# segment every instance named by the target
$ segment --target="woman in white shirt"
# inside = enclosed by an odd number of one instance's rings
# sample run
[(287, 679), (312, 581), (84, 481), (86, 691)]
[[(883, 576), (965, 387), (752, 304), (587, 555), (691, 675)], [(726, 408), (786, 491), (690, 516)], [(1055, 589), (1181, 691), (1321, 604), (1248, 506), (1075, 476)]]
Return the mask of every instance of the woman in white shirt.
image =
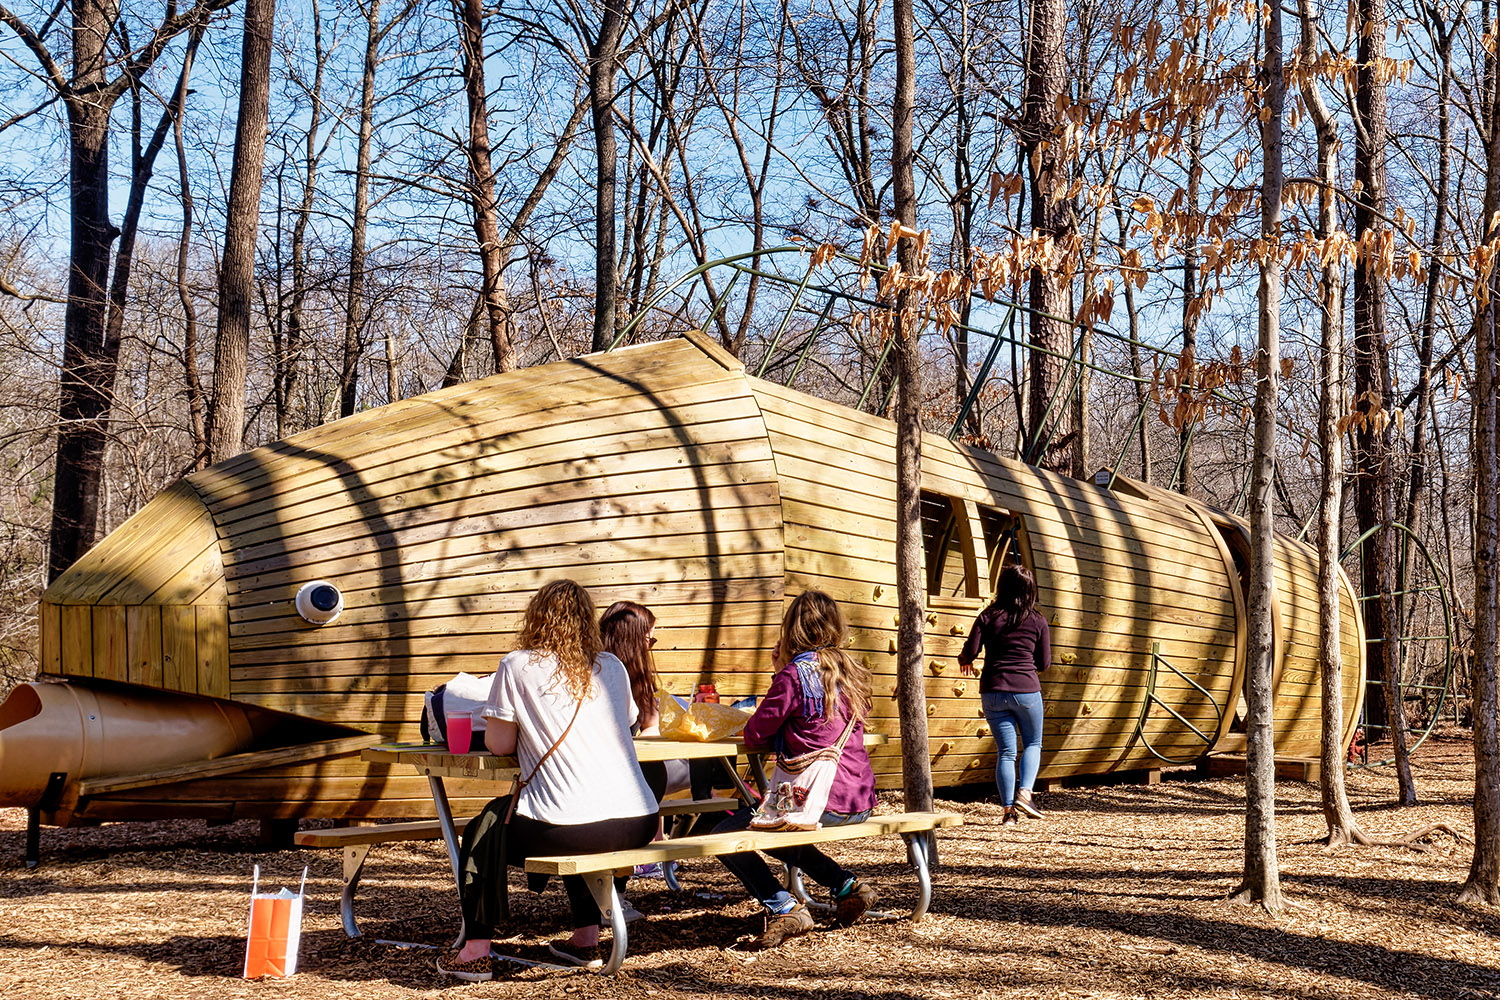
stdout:
[[(501, 832), (512, 796), (496, 799), (466, 828), (461, 853), (463, 873), (461, 892), (467, 936), (464, 947), (438, 961), (440, 971), (471, 982), (494, 978), (490, 944), (500, 917), (500, 881), (506, 878), (505, 864), (522, 865), (527, 857), (627, 850), (650, 842), (656, 832), (659, 806), (638, 765), (630, 735), (638, 711), (625, 667), (615, 655), (602, 651), (594, 603), (585, 588), (568, 579), (544, 585), (528, 604), (516, 650), (501, 660), (484, 710), (486, 747), (494, 754), (518, 756), (521, 776), (530, 777), (515, 803), (501, 858)], [(563, 876), (573, 915), (573, 934), (548, 945), (552, 954), (570, 965), (601, 966), (598, 907), (581, 876)]]

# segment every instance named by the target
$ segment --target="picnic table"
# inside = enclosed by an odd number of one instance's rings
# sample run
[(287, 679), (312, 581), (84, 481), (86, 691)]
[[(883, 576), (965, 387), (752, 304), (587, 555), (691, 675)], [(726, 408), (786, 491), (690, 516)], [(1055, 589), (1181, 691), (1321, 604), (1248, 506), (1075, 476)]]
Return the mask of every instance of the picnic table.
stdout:
[[(361, 759), (371, 763), (406, 765), (427, 777), (457, 886), (461, 886), (459, 837), (443, 781), (448, 777), (510, 783), (519, 778), (520, 764), (515, 755), (500, 756), (485, 752), (453, 754), (442, 744), (394, 743), (371, 747), (361, 752)], [(639, 762), (687, 759), (719, 759), (731, 762), (744, 752), (749, 757), (751, 777), (764, 794), (764, 755), (771, 752), (764, 748), (747, 748), (742, 737), (716, 741), (675, 740), (657, 736), (639, 736), (632, 740)], [(740, 803), (750, 804), (757, 800), (731, 763), (725, 768), (733, 780)], [(883, 745), (889, 740), (884, 734), (865, 732), (865, 746)]]
[[(918, 921), (925, 914), (931, 894), (924, 835), (937, 828), (956, 825), (962, 820), (954, 814), (913, 813), (871, 818), (863, 823), (811, 831), (766, 832), (746, 831), (698, 836), (655, 843), (633, 851), (589, 856), (528, 859), (525, 869), (530, 872), (584, 875), (615, 937), (610, 959), (602, 971), (609, 975), (620, 969), (628, 943), (613, 878), (613, 872), (640, 863), (700, 857), (802, 843), (817, 843), (899, 833), (906, 840), (909, 857), (919, 879), (919, 897), (911, 918)], [(363, 750), (360, 757), (370, 763), (409, 765), (428, 778), (457, 887), (462, 885), (458, 833), (442, 780), (452, 777), (510, 783), (519, 778), (520, 766), (516, 756), (500, 756), (484, 752), (453, 754), (439, 744), (387, 744)], [(764, 757), (772, 750), (746, 746), (742, 737), (715, 741), (684, 741), (651, 736), (634, 738), (637, 759), (643, 762), (682, 759), (722, 759), (731, 762), (743, 753), (750, 759), (750, 775), (764, 793)], [(734, 778), (739, 801), (748, 804), (756, 800), (732, 764), (727, 769)], [(798, 872), (793, 869), (788, 873), (793, 894), (806, 900)], [(865, 733), (865, 746), (883, 745), (889, 741), (885, 734)], [(663, 813), (673, 812), (673, 799), (663, 803)], [(461, 927), (458, 943), (466, 938)]]

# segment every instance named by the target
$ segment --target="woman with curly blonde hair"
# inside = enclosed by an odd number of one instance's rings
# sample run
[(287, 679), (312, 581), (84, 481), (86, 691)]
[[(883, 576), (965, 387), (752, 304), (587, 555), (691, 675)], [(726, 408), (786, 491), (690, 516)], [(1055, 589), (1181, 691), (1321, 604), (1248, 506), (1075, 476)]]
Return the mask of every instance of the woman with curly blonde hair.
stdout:
[[(630, 737), (638, 712), (626, 668), (614, 654), (602, 650), (594, 602), (584, 587), (569, 579), (545, 584), (529, 601), (515, 650), (500, 660), (485, 709), (485, 744), (493, 754), (517, 756), (525, 782), (519, 794), (494, 800), (466, 827), (461, 852), (461, 893), (467, 938), (462, 948), (439, 959), (438, 969), (461, 980), (484, 981), (495, 976), (490, 944), (502, 913), (506, 864), (523, 865), (527, 856), (624, 851), (650, 843), (658, 827), (658, 803), (642, 775)], [(599, 944), (600, 912), (582, 877), (563, 876), (573, 915), (573, 935), (551, 942), (550, 953), (568, 964), (596, 968), (604, 962)]]

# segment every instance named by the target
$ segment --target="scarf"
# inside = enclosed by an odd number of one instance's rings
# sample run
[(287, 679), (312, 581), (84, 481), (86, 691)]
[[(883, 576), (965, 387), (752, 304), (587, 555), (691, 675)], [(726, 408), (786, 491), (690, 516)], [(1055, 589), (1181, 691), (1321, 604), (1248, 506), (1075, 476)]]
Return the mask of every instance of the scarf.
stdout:
[(791, 663), (797, 672), (797, 677), (802, 697), (802, 715), (804, 719), (819, 719), (825, 716), (825, 695), (819, 657), (817, 650), (809, 650), (797, 655)]

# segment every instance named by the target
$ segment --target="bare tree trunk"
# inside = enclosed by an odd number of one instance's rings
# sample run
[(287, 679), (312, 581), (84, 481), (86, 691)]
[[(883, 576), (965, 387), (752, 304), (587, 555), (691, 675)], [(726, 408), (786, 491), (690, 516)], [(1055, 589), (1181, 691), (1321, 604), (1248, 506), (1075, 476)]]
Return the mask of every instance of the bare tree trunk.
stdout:
[(1282, 119), (1284, 100), (1280, 6), (1272, 5), (1263, 11), (1264, 51), (1259, 83), (1263, 89), (1261, 223), (1261, 238), (1271, 245), (1261, 265), (1259, 289), (1259, 340), (1257, 354), (1257, 388), (1254, 409), (1254, 453), (1250, 502), (1251, 546), (1246, 683), (1246, 807), (1244, 879), (1233, 897), (1244, 902), (1260, 902), (1269, 912), (1278, 913), (1282, 906), (1275, 836), (1274, 738), (1272, 676), (1275, 650), (1273, 628), (1273, 507), (1272, 484), (1275, 462), (1279, 348), (1279, 316), (1283, 282), (1280, 237), (1282, 190)]
[[(1054, 268), (1033, 267), (1029, 280), (1030, 330), (1030, 381), (1026, 422), (1032, 436), (1033, 461), (1056, 472), (1070, 470), (1074, 414), (1067, 400), (1054, 400), (1064, 389), (1063, 376), (1072, 347), (1072, 324), (1068, 321), (1072, 272), (1071, 246), (1075, 227), (1071, 200), (1064, 196), (1069, 185), (1068, 156), (1059, 146), (1059, 101), (1063, 95), (1067, 65), (1063, 47), (1067, 5), (1061, 0), (1030, 0), (1024, 107), (1019, 133), (1030, 177), (1030, 219), (1034, 234), (1051, 238), (1056, 260)], [(1050, 428), (1042, 425), (1051, 406)]]
[(340, 376), (340, 417), (347, 417), (355, 412), (358, 392), (359, 366), (364, 350), (365, 303), (364, 293), (370, 189), (371, 150), (373, 137), (374, 89), (381, 33), (379, 27), (381, 0), (370, 0), (362, 12), (367, 22), (366, 46), (364, 55), (360, 112), (357, 143), (355, 196), (351, 232), (348, 287), (345, 304)]
[[(1460, 901), (1500, 904), (1500, 734), (1497, 730), (1497, 626), (1500, 573), (1500, 468), (1497, 464), (1497, 393), (1496, 368), (1500, 347), (1497, 343), (1497, 308), (1500, 304), (1500, 276), (1492, 275), (1486, 283), (1486, 297), (1475, 314), (1474, 331), (1476, 370), (1473, 389), (1476, 518), (1475, 523), (1472, 690), (1473, 734), (1475, 765), (1474, 816), (1474, 847), (1470, 872), (1458, 897)], [(1493, 244), (1500, 236), (1492, 224), (1500, 204), (1500, 95), (1497, 90), (1493, 56), (1486, 58), (1486, 83), (1489, 108), (1484, 209), (1486, 243)]]
[(110, 110), (119, 92), (104, 89), (107, 58), (105, 43), (110, 30), (109, 5), (101, 0), (79, 0), (73, 4), (73, 76), (67, 101), (70, 147), (71, 253), (65, 314), (63, 364), (60, 379), (59, 417), (49, 554), (49, 580), (53, 580), (92, 546), (98, 530), (98, 501), (117, 358), (109, 352), (105, 331), (107, 279), (111, 244), (118, 232), (109, 218), (108, 138)]
[[(122, 64), (108, 46), (125, 35), (118, 25), (120, 5), (104, 0), (80, 0), (55, 5), (39, 34), (0, 0), (0, 23), (13, 32), (38, 63), (34, 78), (48, 88), (66, 110), (69, 134), (69, 199), (71, 239), (62, 367), (59, 377), (58, 433), (53, 481), (53, 503), (49, 536), (48, 579), (53, 580), (92, 546), (98, 530), (102, 468), (118, 355), (118, 339), (112, 345), (106, 331), (108, 275), (111, 243), (120, 234), (109, 219), (109, 125), (112, 106), (126, 90), (138, 84), (171, 39), (201, 21), (209, 11), (224, 7), (230, 0), (205, 0), (183, 10), (171, 4), (148, 44), (135, 48), (120, 75), (111, 80), (107, 71)], [(45, 40), (65, 5), (71, 11), (71, 75), (50, 51)]]
[(181, 192), (183, 219), (178, 245), (176, 268), (176, 289), (184, 316), (182, 358), (186, 399), (188, 404), (189, 422), (193, 445), (192, 469), (202, 468), (207, 460), (208, 450), (204, 406), (204, 395), (198, 368), (197, 312), (189, 293), (187, 277), (194, 203), (192, 199), (181, 114), (174, 118), (173, 129)]
[(284, 339), (273, 331), (273, 389), (277, 434), (280, 438), (291, 432), (291, 410), (300, 374), (304, 329), (303, 309), (308, 290), (306, 234), (312, 215), (321, 156), (320, 135), (323, 81), (326, 61), (323, 40), (321, 14), (317, 0), (312, 0), (310, 11), (313, 33), (314, 57), (314, 75), (309, 93), (309, 118), (304, 147), (302, 190), (293, 229), (290, 253), (292, 272), (292, 293), (286, 316)]
[[(1129, 338), (1129, 355), (1137, 405), (1143, 409), (1149, 404), (1150, 388), (1145, 375), (1141, 351), (1139, 314), (1134, 294), (1136, 285), (1128, 278), (1122, 282), (1126, 308)], [(1150, 421), (1144, 418), (1139, 421), (1137, 429), (1141, 482), (1151, 484), (1152, 451), (1148, 431)], [(1128, 226), (1124, 207), (1116, 203), (1115, 212), (1118, 231), (1122, 242)]]
[[(1321, 698), (1320, 789), (1329, 846), (1347, 844), (1363, 839), (1352, 813), (1346, 793), (1343, 713), (1340, 590), (1341, 523), (1343, 472), (1342, 438), (1337, 427), (1343, 408), (1343, 283), (1339, 259), (1335, 254), (1323, 268), (1321, 278), (1321, 382), (1318, 437), (1322, 460), (1318, 543), (1319, 641), (1319, 661)], [(1319, 189), (1318, 239), (1327, 241), (1338, 228), (1336, 203), (1338, 130), (1316, 78), (1304, 75), (1300, 87), (1316, 127)], [(1298, 0), (1301, 29), (1301, 60), (1316, 65), (1319, 45), (1311, 0)]]
[[(970, 149), (974, 129), (972, 101), (970, 91), (970, 64), (973, 27), (970, 0), (958, 0), (960, 31), (955, 70), (957, 77), (954, 89), (955, 135), (952, 213), (954, 221), (953, 263), (971, 288), (974, 281), (973, 230), (975, 203), (972, 193), (976, 187)], [(955, 360), (955, 411), (962, 409), (970, 392), (968, 327), (972, 311), (972, 296), (965, 295), (959, 309), (959, 327), (954, 334)], [(968, 433), (978, 439), (983, 433), (982, 412), (976, 401), (964, 418)]]
[[(899, 612), (897, 686), (901, 730), (905, 809), (919, 811), (931, 810), (933, 798), (925, 691), (923, 683), (926, 579), (920, 509), (921, 471), (921, 407), (922, 391), (919, 345), (922, 309), (915, 293), (903, 287), (898, 297), (895, 331), (898, 375), (897, 452), (897, 572)], [(893, 104), (892, 159), (895, 206), (898, 220), (910, 230), (915, 230), (916, 201), (912, 137), (915, 96), (915, 65), (912, 0), (896, 0), (893, 10), (896, 50), (896, 84)], [(898, 264), (906, 275), (917, 270), (916, 240), (908, 235), (897, 242)]]
[(613, 124), (616, 68), (624, 16), (622, 0), (604, 0), (602, 18), (597, 39), (589, 54), (589, 79), (596, 157), (596, 288), (592, 351), (606, 350), (614, 341), (616, 322), (617, 267), (616, 214), (618, 154)]
[(1383, 225), (1386, 171), (1387, 118), (1384, 76), (1386, 17), (1385, 0), (1358, 0), (1359, 41), (1356, 97), (1355, 226), (1363, 250), (1356, 265), (1354, 286), (1355, 372), (1356, 405), (1383, 419), (1362, 421), (1355, 432), (1357, 477), (1356, 510), (1361, 533), (1383, 525), (1366, 543), (1362, 560), (1364, 593), (1380, 595), (1376, 601), (1364, 603), (1367, 636), (1381, 640), (1376, 647), (1383, 686), (1367, 694), (1368, 711), (1373, 721), (1384, 721), (1392, 737), (1401, 805), (1415, 805), (1417, 801), (1407, 756), (1405, 715), (1401, 704), (1398, 648), (1394, 637), (1400, 631), (1394, 606), (1396, 570), (1393, 533), (1388, 526), (1394, 522), (1393, 425), (1382, 417), (1394, 403), (1386, 331), (1380, 254), (1375, 244)]
[(463, 72), (469, 119), (469, 141), (468, 156), (475, 231), (482, 267), (482, 294), (496, 372), (512, 371), (518, 364), (508, 324), (508, 311), (504, 294), (500, 239), (487, 111), (487, 94), (484, 74), (483, 11), (479, 0), (455, 0), (455, 15), (460, 33), (463, 57)]
[[(1431, 32), (1437, 36), (1440, 70), (1437, 99), (1439, 155), (1437, 184), (1434, 207), (1434, 224), (1430, 247), (1429, 270), (1424, 297), (1419, 348), (1419, 358), (1405, 522), (1414, 535), (1422, 535), (1422, 503), (1427, 487), (1429, 417), (1432, 400), (1432, 366), (1440, 281), (1446, 244), (1451, 178), (1451, 49), (1457, 25), (1444, 26), (1441, 11), (1433, 4), (1422, 7)], [(1406, 552), (1400, 562), (1401, 576), (1397, 590), (1405, 593), (1410, 564), (1410, 544), (1405, 543)]]
[[(1186, 189), (1186, 205), (1192, 227), (1184, 234), (1183, 245), (1182, 340), (1179, 392), (1190, 397), (1196, 395), (1196, 336), (1200, 314), (1200, 305), (1197, 301), (1199, 256), (1196, 248), (1199, 235), (1200, 189), (1202, 172), (1203, 108), (1199, 103), (1188, 119), (1188, 173)], [(1195, 477), (1192, 443), (1195, 425), (1190, 421), (1179, 429), (1177, 490), (1186, 496), (1192, 494)], [(1200, 18), (1191, 39), (1190, 50), (1195, 61), (1201, 58), (1203, 49), (1203, 29)], [(1194, 14), (1198, 12), (1199, 5), (1194, 3)]]
[(270, 70), (275, 0), (245, 0), (238, 120), (226, 222), (225, 245), (219, 280), (219, 321), (216, 339), (212, 402), (209, 415), (209, 462), (215, 463), (241, 453), (243, 446), (252, 288), (268, 118)]
[(132, 170), (126, 210), (122, 221), (110, 289), (105, 338), (105, 351), (117, 358), (123, 334), (125, 308), (134, 260), (133, 256), (140, 217), (156, 160), (173, 123), (179, 120), (188, 94), (188, 82), (195, 54), (206, 26), (205, 22), (199, 22), (190, 30), (183, 65), (172, 97), (163, 111), (144, 151), (140, 146), (140, 88), (132, 86)]

